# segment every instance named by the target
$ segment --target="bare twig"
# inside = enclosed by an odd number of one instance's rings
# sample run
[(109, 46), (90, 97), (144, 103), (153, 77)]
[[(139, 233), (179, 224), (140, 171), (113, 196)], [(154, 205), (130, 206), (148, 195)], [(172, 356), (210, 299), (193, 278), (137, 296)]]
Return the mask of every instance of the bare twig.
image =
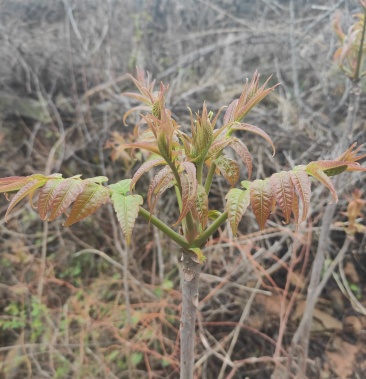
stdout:
[[(300, 377), (305, 377), (306, 364), (305, 364), (307, 357), (310, 331), (313, 314), (316, 303), (321, 291), (318, 288), (320, 284), (321, 276), (325, 258), (325, 254), (328, 244), (329, 233), (336, 206), (335, 202), (327, 205), (322, 220), (322, 226), (319, 238), (319, 242), (316, 254), (313, 262), (310, 280), (308, 288), (306, 305), (304, 315), (292, 340), (292, 352), (293, 356), (297, 356), (300, 351), (299, 373)], [(360, 96), (360, 88), (358, 82), (352, 81), (352, 88), (350, 92), (350, 96), (348, 109), (345, 128), (341, 139), (336, 150), (339, 152), (343, 151), (349, 144), (351, 140), (354, 121), (359, 106)], [(340, 182), (338, 176), (334, 182), (335, 188), (339, 187)]]
[(47, 245), (48, 229), (48, 221), (44, 221), (43, 226), (42, 240), (41, 257), (41, 261), (39, 278), (37, 290), (38, 295), (41, 300), (43, 290), (44, 280), (45, 271), (46, 265)]

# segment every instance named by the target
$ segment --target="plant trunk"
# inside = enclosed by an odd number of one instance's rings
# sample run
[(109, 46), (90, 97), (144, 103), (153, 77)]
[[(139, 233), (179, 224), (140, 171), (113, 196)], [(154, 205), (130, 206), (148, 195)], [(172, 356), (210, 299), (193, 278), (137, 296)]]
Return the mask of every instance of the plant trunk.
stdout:
[(198, 291), (199, 277), (201, 269), (201, 264), (196, 262), (197, 258), (194, 254), (182, 249), (182, 256), (181, 260), (182, 264), (182, 311), (180, 325), (180, 379), (193, 379), (194, 375), (195, 339), (196, 334), (195, 331), (196, 315), (198, 303)]

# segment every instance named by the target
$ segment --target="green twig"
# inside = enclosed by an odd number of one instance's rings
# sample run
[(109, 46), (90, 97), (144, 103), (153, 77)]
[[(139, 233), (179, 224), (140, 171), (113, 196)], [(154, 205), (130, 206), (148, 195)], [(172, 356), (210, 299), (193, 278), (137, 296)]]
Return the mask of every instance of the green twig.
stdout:
[(210, 226), (193, 241), (192, 247), (201, 247), (216, 230), (227, 220), (228, 214), (227, 212), (223, 212)]
[(205, 190), (207, 194), (209, 194), (213, 179), (214, 174), (216, 169), (216, 164), (213, 162), (212, 162), (207, 175), (205, 185)]
[(179, 245), (185, 249), (188, 250), (190, 246), (186, 239), (177, 233), (163, 222), (153, 215), (148, 211), (141, 207), (140, 206), (139, 215), (142, 216), (146, 221), (150, 222)]
[(202, 181), (203, 165), (203, 161), (198, 163), (197, 163), (196, 167), (197, 173), (197, 180), (198, 184), (202, 185)]
[[(188, 239), (189, 240), (193, 239), (195, 236), (195, 225), (191, 212), (189, 212), (183, 221), (184, 234)], [(171, 160), (167, 160), (167, 162), (172, 171), (176, 181), (178, 190), (176, 193), (180, 209), (181, 211), (182, 207), (182, 187), (180, 177), (177, 169), (173, 162)], [(184, 246), (180, 244), (183, 248)]]

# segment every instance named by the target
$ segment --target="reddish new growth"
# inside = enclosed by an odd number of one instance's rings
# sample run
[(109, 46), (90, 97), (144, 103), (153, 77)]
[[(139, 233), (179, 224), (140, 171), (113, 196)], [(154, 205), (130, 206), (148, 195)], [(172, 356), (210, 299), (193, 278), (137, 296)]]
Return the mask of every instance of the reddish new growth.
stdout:
[[(206, 103), (195, 115), (191, 112), (190, 134), (182, 129), (166, 105), (167, 86), (161, 84), (159, 92), (154, 92), (154, 82), (139, 69), (136, 78), (131, 77), (140, 93), (129, 92), (125, 94), (144, 104), (133, 108), (124, 115), (124, 123), (134, 110), (142, 113), (134, 131), (134, 142), (126, 142), (116, 134), (109, 146), (114, 148), (114, 157), (119, 157), (125, 149), (146, 150), (148, 159), (138, 168), (133, 177), (105, 187), (106, 177), (98, 177), (82, 180), (79, 175), (64, 180), (60, 173), (47, 176), (37, 174), (26, 177), (13, 177), (0, 179), (0, 193), (17, 192), (11, 201), (6, 216), (20, 200), (28, 196), (31, 202), (36, 191), (40, 190), (37, 208), (42, 219), (52, 221), (63, 213), (67, 214), (66, 227), (82, 220), (108, 201), (112, 202), (126, 239), (129, 244), (136, 218), (140, 215), (151, 222), (184, 248), (195, 253), (200, 261), (204, 261), (200, 248), (227, 218), (235, 236), (238, 225), (249, 204), (261, 229), (265, 228), (265, 223), (277, 203), (287, 224), (293, 216), (296, 223), (305, 220), (309, 208), (311, 192), (310, 175), (328, 187), (337, 202), (337, 194), (329, 177), (345, 171), (366, 171), (358, 162), (366, 155), (357, 155), (361, 147), (355, 149), (356, 143), (336, 159), (316, 161), (274, 174), (269, 178), (250, 181), (252, 170), (252, 157), (244, 141), (235, 136), (236, 131), (252, 132), (265, 139), (275, 152), (271, 137), (259, 127), (242, 122), (248, 112), (277, 86), (266, 88), (269, 79), (259, 87), (259, 73), (255, 73), (251, 81), (247, 81), (239, 98), (232, 101), (224, 114), (222, 126), (216, 127), (222, 108), (215, 116), (207, 110)], [(180, 213), (172, 227), (182, 226), (183, 237), (153, 215), (158, 200), (169, 188), (174, 188)], [(214, 175), (222, 175), (232, 187), (225, 196), (226, 202), (224, 213), (209, 208), (208, 197)], [(160, 166), (147, 191), (147, 202), (149, 210), (142, 208), (143, 200), (141, 196), (133, 193), (136, 183), (145, 172)], [(235, 188), (241, 175), (238, 162), (226, 152), (230, 148), (247, 167), (247, 180), (241, 181), (241, 188)]]

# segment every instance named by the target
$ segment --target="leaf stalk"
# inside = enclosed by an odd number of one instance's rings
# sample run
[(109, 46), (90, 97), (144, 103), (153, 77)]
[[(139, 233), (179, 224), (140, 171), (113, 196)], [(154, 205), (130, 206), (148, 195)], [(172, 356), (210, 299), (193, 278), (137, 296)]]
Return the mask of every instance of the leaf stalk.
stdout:
[(200, 247), (205, 244), (205, 243), (217, 230), (227, 219), (229, 214), (225, 211), (204, 231), (193, 241), (192, 246), (193, 247)]
[(177, 233), (167, 225), (155, 216), (153, 215), (148, 211), (141, 207), (140, 206), (139, 215), (142, 217), (149, 222), (150, 222), (180, 246), (187, 250), (191, 247), (190, 246), (187, 240), (183, 237)]

